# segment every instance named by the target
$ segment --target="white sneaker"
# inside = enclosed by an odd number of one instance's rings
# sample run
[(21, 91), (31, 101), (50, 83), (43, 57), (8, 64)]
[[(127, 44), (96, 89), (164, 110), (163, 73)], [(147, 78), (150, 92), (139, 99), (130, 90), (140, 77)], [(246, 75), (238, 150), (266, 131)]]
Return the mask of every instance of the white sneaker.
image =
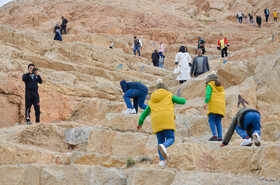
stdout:
[(125, 114), (136, 114), (136, 110), (134, 109), (129, 109), (123, 112)]
[(163, 160), (159, 162), (159, 167), (161, 168), (165, 168), (166, 166), (165, 162)]
[(244, 139), (240, 145), (241, 146), (250, 146), (254, 143), (253, 142), (251, 138), (247, 138), (249, 139)]
[(159, 150), (162, 156), (165, 160), (168, 160), (167, 152), (165, 146), (162, 144), (161, 143), (158, 147)]
[(260, 137), (258, 133), (255, 133), (252, 135), (253, 139), (253, 140), (256, 146), (260, 146), (261, 145), (261, 141)]

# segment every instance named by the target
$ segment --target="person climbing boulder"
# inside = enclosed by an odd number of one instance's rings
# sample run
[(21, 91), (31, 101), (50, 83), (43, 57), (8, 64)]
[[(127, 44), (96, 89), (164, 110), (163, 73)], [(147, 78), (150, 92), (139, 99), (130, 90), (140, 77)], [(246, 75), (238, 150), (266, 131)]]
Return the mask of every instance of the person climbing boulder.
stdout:
[(255, 109), (249, 108), (241, 108), (237, 113), (232, 120), (231, 124), (230, 125), (224, 138), (223, 142), (220, 146), (222, 147), (228, 144), (231, 139), (232, 135), (234, 134), (234, 130), (236, 130), (237, 134), (243, 139), (242, 143), (239, 145), (244, 146), (250, 146), (254, 143), (257, 147), (261, 145), (261, 141), (260, 137), (261, 133), (261, 116), (260, 112)]
[(149, 102), (147, 107), (141, 115), (138, 123), (137, 130), (140, 131), (145, 120), (147, 116), (151, 113), (151, 120), (153, 133), (156, 134), (158, 142), (158, 152), (160, 159), (159, 166), (163, 168), (166, 167), (165, 160), (168, 160), (168, 156), (166, 148), (167, 148), (173, 144), (175, 140), (174, 131), (175, 133), (175, 123), (174, 104), (185, 104), (187, 99), (177, 97), (170, 92), (167, 86), (162, 79), (158, 79), (156, 86), (157, 90), (151, 94), (151, 99)]
[[(207, 77), (206, 82), (206, 91), (204, 109), (207, 109), (208, 106), (208, 114), (207, 112), (209, 125), (213, 136), (208, 140), (210, 141), (222, 141), (222, 125), (221, 123), (222, 119), (225, 115), (225, 104), (226, 106), (225, 99), (225, 93), (223, 85), (218, 80), (218, 76), (214, 74), (212, 74)], [(218, 132), (218, 136), (217, 138), (217, 134)]]
[[(138, 110), (138, 105), (141, 109), (145, 110), (147, 106), (146, 104), (145, 106), (145, 102), (148, 92), (148, 88), (143, 84), (139, 82), (127, 82), (124, 80), (120, 82), (121, 87), (123, 91), (123, 98), (127, 106), (128, 110), (122, 113), (129, 114), (137, 114)], [(131, 97), (133, 100), (133, 107), (131, 101)]]

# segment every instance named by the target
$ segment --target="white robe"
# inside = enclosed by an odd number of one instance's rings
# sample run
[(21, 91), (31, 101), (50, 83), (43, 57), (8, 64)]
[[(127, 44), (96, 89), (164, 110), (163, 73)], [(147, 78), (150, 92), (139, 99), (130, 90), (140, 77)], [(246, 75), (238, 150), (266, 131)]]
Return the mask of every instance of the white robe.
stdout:
[(183, 80), (187, 80), (191, 79), (190, 73), (191, 67), (190, 69), (189, 63), (192, 63), (192, 59), (190, 55), (186, 52), (186, 53), (179, 52), (179, 54), (178, 52), (175, 58), (175, 62), (178, 62), (179, 67), (180, 71), (180, 72), (177, 76), (177, 80), (179, 81)]

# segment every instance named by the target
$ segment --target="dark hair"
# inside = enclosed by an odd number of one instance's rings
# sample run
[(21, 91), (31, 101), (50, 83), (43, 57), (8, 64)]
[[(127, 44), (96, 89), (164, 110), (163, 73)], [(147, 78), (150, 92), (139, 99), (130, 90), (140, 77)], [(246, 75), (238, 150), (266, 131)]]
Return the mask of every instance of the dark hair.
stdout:
[(33, 66), (35, 69), (35, 65), (34, 64), (30, 64), (29, 63), (28, 68), (31, 66)]
[(135, 39), (138, 37), (134, 36), (134, 40)]
[(215, 85), (218, 86), (222, 86), (222, 83), (220, 81), (216, 80), (215, 81)]
[(63, 18), (64, 18), (64, 16), (60, 17)]
[(185, 46), (180, 46), (179, 52), (181, 52), (185, 53), (186, 49), (185, 51)]
[(185, 46), (185, 52), (188, 52), (187, 46)]

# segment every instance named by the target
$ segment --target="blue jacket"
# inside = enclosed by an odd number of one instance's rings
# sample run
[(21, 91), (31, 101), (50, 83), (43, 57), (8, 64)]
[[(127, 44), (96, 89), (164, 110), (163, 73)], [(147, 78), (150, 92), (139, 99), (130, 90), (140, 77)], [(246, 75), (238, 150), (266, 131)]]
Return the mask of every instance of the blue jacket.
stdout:
[(147, 95), (148, 93), (148, 88), (146, 86), (139, 82), (127, 82), (124, 80), (120, 82), (121, 87), (124, 93), (125, 93), (130, 89), (135, 89), (144, 91)]

